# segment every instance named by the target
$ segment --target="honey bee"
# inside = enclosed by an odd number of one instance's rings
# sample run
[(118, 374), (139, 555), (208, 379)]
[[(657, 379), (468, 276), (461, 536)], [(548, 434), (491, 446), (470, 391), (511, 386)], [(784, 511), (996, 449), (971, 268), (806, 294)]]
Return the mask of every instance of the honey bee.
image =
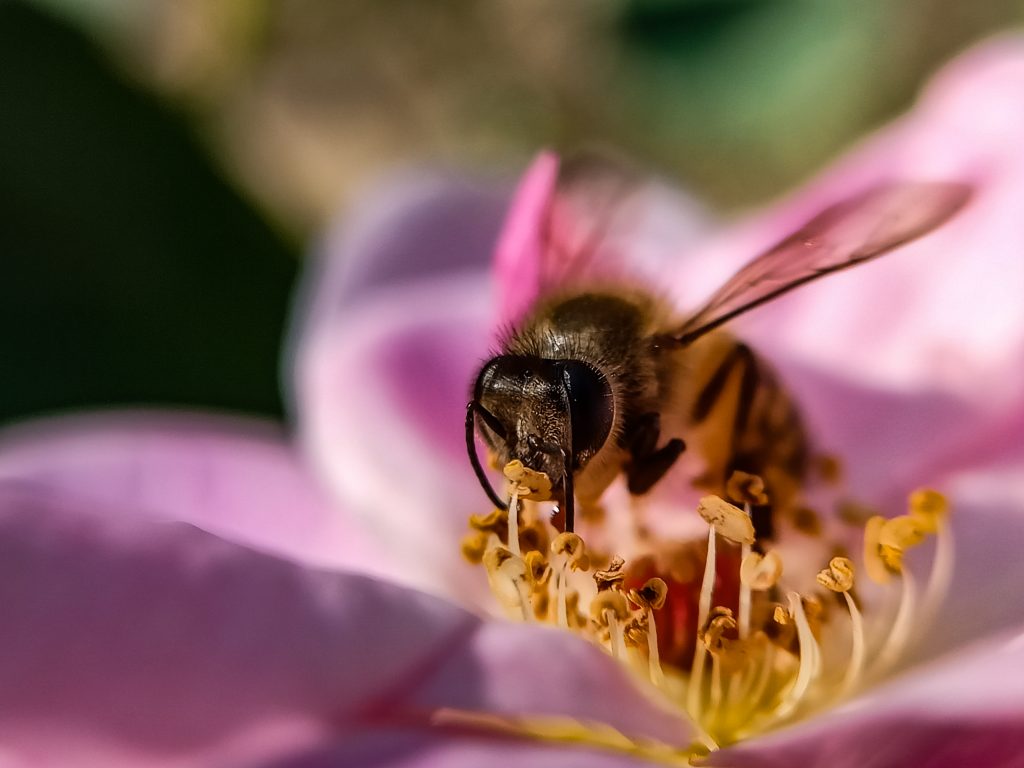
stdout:
[[(577, 500), (583, 508), (594, 506), (614, 479), (623, 474), (630, 494), (643, 495), (661, 480), (685, 450), (697, 453), (705, 469), (693, 484), (720, 495), (735, 469), (763, 477), (773, 509), (786, 508), (803, 482), (810, 460), (807, 436), (797, 409), (762, 357), (720, 328), (736, 317), (817, 278), (872, 260), (941, 226), (967, 203), (972, 189), (956, 182), (894, 182), (877, 185), (824, 208), (797, 230), (747, 263), (695, 312), (683, 318), (651, 288), (632, 284), (617, 266), (629, 271), (629, 243), (613, 237), (623, 226), (622, 216), (638, 187), (636, 178), (600, 158), (582, 157), (559, 165), (553, 156), (543, 156), (525, 180), (506, 230), (515, 230), (520, 241), (501, 255), (518, 279), (530, 280), (529, 306), (502, 339), (500, 352), (482, 366), (473, 384), (465, 421), (467, 449), (474, 471), (491, 501), (501, 509), (507, 506), (490, 485), (476, 451), (477, 430), (497, 467), (515, 459), (551, 478), (558, 526), (572, 532)], [(771, 535), (772, 509), (754, 516), (759, 535)]]

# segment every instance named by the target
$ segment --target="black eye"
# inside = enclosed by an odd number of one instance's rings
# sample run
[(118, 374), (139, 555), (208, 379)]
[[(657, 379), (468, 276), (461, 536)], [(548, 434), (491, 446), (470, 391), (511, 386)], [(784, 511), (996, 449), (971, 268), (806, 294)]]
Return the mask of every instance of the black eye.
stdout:
[(572, 431), (572, 450), (575, 457), (585, 453), (593, 454), (602, 447), (611, 430), (614, 416), (614, 403), (610, 387), (605, 377), (593, 367), (578, 361), (566, 361), (562, 364), (564, 381), (568, 390)]

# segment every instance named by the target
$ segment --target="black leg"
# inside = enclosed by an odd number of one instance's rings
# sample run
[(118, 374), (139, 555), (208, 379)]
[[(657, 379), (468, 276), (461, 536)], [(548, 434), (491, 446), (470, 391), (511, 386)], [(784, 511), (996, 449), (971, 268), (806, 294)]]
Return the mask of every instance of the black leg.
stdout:
[(660, 435), (660, 414), (656, 412), (652, 412), (641, 415), (637, 418), (631, 428), (626, 448), (633, 457), (647, 457), (655, 452)]
[(628, 491), (634, 495), (641, 495), (646, 493), (665, 475), (685, 449), (685, 442), (677, 437), (668, 441), (663, 447), (641, 459), (633, 459), (626, 470)]
[(631, 457), (625, 468), (628, 490), (635, 495), (641, 495), (650, 490), (667, 472), (686, 448), (682, 439), (674, 438), (658, 449), (657, 444), (660, 438), (660, 415), (655, 412), (640, 415), (634, 422), (624, 443)]

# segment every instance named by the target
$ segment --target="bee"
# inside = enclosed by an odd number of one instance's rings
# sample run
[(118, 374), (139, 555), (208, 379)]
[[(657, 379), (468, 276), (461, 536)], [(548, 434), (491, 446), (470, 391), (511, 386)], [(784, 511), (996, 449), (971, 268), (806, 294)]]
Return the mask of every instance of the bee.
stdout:
[[(467, 449), (476, 477), (494, 505), (508, 508), (489, 483), (475, 447), (478, 431), (496, 467), (515, 459), (551, 478), (557, 526), (572, 532), (577, 500), (584, 509), (596, 505), (611, 482), (623, 474), (630, 494), (644, 495), (664, 477), (685, 451), (696, 453), (704, 468), (693, 484), (720, 495), (735, 469), (763, 477), (773, 509), (785, 508), (795, 497), (808, 471), (810, 452), (800, 413), (765, 361), (741, 341), (721, 329), (729, 321), (815, 279), (870, 261), (938, 228), (964, 206), (972, 193), (969, 185), (955, 182), (893, 182), (876, 185), (824, 208), (788, 236), (747, 263), (695, 312), (681, 318), (667, 300), (631, 277), (629, 238), (620, 236), (636, 211), (638, 180), (602, 158), (582, 157), (560, 164), (553, 155), (541, 155), (522, 183), (497, 251), (505, 311), (515, 322), (502, 338), (500, 352), (483, 364), (473, 383), (465, 421)], [(772, 535), (770, 510), (754, 518), (759, 535)]]

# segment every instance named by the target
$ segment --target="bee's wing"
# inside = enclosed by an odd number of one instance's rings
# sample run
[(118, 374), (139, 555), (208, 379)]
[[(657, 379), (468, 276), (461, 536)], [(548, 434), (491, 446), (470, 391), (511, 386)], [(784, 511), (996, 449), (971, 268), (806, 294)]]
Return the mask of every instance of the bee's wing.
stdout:
[(683, 344), (689, 343), (735, 317), (812, 280), (872, 259), (926, 234), (948, 220), (965, 205), (972, 193), (969, 185), (951, 182), (920, 182), (916, 183), (889, 183), (874, 187), (824, 209), (798, 230), (747, 264), (712, 296), (710, 300), (680, 328), (670, 334)]
[(635, 235), (647, 207), (645, 180), (626, 166), (599, 154), (581, 154), (560, 162), (555, 155), (546, 152), (537, 158), (520, 183), (496, 249), (497, 282), (501, 315), (506, 322), (514, 324), (542, 296), (581, 283), (636, 278), (635, 259)]

